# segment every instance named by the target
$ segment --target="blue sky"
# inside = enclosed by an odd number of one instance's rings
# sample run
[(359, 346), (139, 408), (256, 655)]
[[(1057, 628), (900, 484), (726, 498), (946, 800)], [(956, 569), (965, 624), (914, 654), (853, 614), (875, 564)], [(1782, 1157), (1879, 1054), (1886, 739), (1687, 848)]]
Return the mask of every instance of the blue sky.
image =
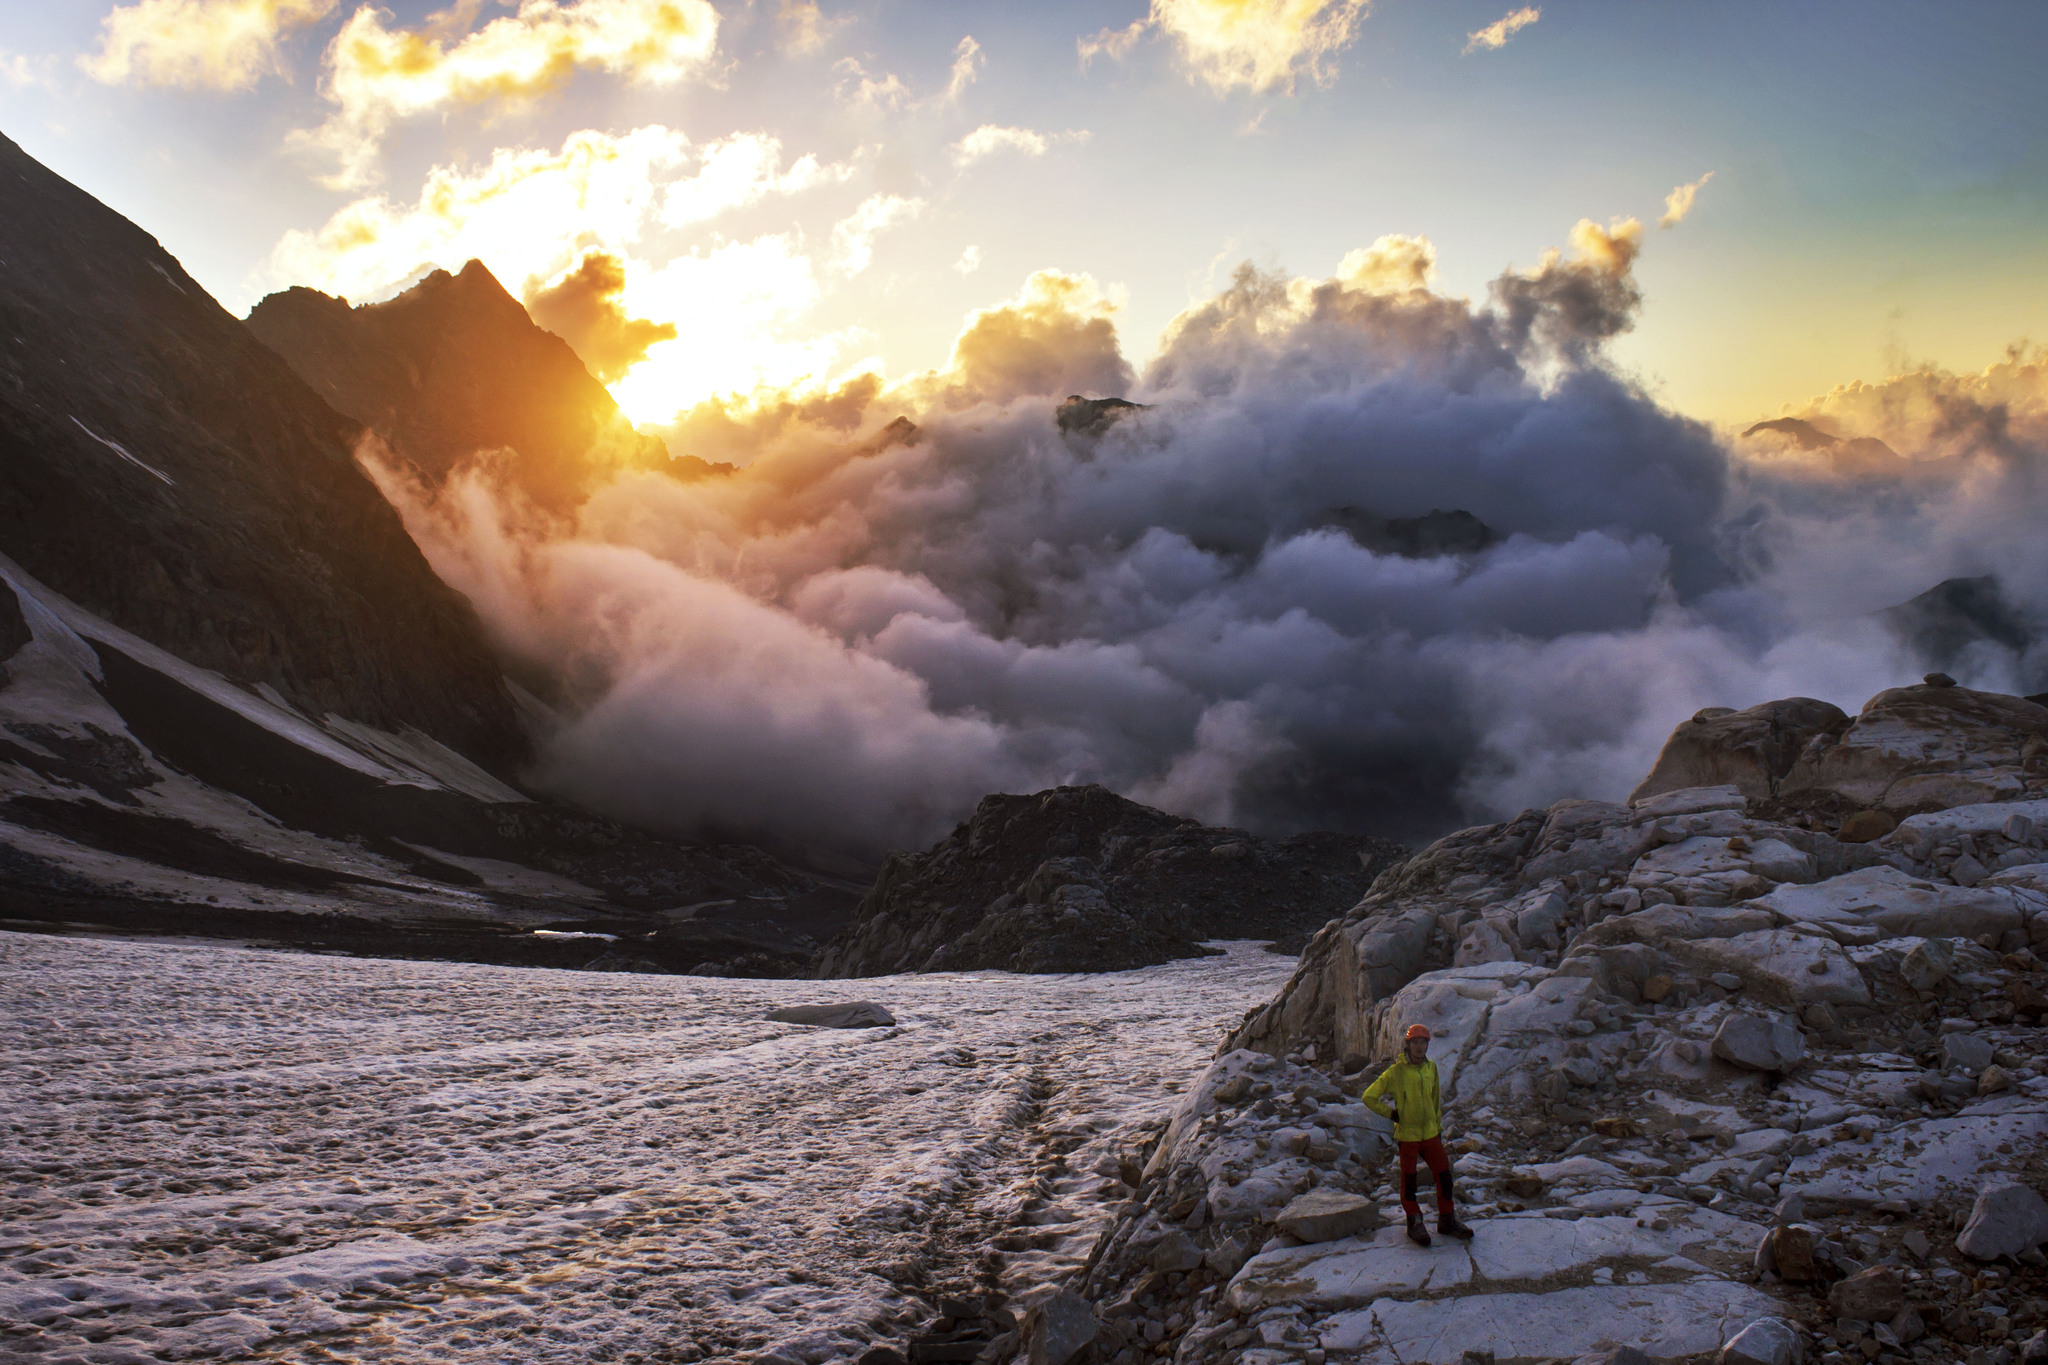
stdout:
[[(292, 143), (331, 117), (329, 44), (357, 11), (351, 4), (298, 0), (260, 71), (235, 90), (153, 84), (144, 63), (96, 80), (79, 61), (106, 53), (108, 2), (19, 6), (6, 33), (0, 131), (158, 236), (229, 308), (243, 312), (267, 291), (300, 281), (369, 298), (480, 253), (516, 293), (544, 287), (595, 244), (626, 262), (628, 310), (718, 339), (641, 378), (629, 408), (644, 417), (728, 386), (825, 378), (872, 361), (894, 378), (943, 363), (966, 315), (1011, 297), (1040, 268), (1089, 275), (1113, 303), (1125, 351), (1141, 362), (1173, 315), (1219, 288), (1238, 261), (1313, 277), (1386, 232), (1425, 235), (1436, 245), (1440, 290), (1477, 297), (1504, 267), (1531, 265), (1581, 218), (1657, 220), (1670, 189), (1712, 173), (1682, 224), (1650, 234), (1636, 270), (1646, 301), (1635, 332), (1612, 349), (1673, 407), (1738, 423), (1852, 380), (1873, 380), (1913, 362), (1979, 370), (2015, 343), (2048, 336), (2048, 107), (2037, 77), (2048, 57), (2048, 9), (2039, 5), (1550, 3), (1496, 49), (1467, 50), (1468, 38), (1518, 5), (1384, 0), (1351, 13), (1347, 32), (1264, 88), (1202, 80), (1187, 29), (1214, 0), (1162, 4), (1123, 55), (1080, 60), (1077, 42), (1148, 19), (1145, 5), (829, 4), (792, 16), (771, 0), (717, 7), (716, 41), (670, 80), (638, 82), (631, 64), (571, 63), (558, 85), (512, 98), (451, 97), (390, 122), (347, 187), (331, 185), (336, 159)], [(509, 227), (424, 232), (416, 218), (427, 177), (472, 178), (497, 155), (554, 158), (577, 132), (612, 139), (652, 126), (671, 138), (662, 184), (700, 172), (705, 148), (737, 135), (779, 143), (775, 175), (813, 156), (817, 174), (674, 227), (647, 218), (577, 241), (553, 218), (524, 240)], [(382, 205), (387, 250), (344, 264), (332, 246), (279, 247), (363, 202)], [(149, 0), (185, 35), (208, 7), (291, 12), (294, 0)], [(515, 10), (489, 2), (441, 21), (444, 50)], [(1338, 18), (1339, 0), (1271, 0), (1271, 25)], [(962, 166), (962, 141), (985, 126), (1043, 139), (1008, 142)], [(421, 32), (434, 7), (395, 3), (378, 22), (389, 35)]]

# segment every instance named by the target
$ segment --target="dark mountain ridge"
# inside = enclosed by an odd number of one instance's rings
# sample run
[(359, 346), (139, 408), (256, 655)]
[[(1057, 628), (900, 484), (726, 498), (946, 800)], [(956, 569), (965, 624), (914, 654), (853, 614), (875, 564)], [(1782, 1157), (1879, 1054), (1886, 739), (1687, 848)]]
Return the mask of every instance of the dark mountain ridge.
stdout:
[(352, 307), (346, 300), (298, 286), (266, 297), (250, 313), (246, 326), (341, 412), (375, 432), (430, 485), (436, 486), (480, 452), (504, 451), (511, 481), (544, 508), (570, 511), (608, 475), (621, 468), (667, 468), (669, 452), (659, 439), (638, 434), (566, 341), (540, 328), (481, 262), (472, 260), (457, 275), (438, 270), (391, 300)]
[(241, 684), (266, 684), (313, 715), (335, 712), (391, 730), (411, 725), (501, 774), (513, 771), (527, 748), (511, 700), (470, 605), (436, 578), (391, 508), (352, 461), (353, 427), (219, 305), (151, 237), (0, 138), (0, 493), (0, 550), (46, 584), (111, 622)]

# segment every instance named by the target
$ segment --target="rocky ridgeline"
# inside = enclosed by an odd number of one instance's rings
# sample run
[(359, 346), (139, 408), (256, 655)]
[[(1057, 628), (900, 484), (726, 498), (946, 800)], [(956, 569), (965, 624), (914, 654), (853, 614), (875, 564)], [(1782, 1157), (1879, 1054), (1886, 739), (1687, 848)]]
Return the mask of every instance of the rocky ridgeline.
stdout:
[[(2048, 1000), (2048, 771), (2041, 770), (2048, 707), (1954, 687), (1941, 678), (1880, 694), (1853, 720), (1806, 700), (1701, 716), (1681, 727), (1632, 803), (1572, 801), (1448, 837), (1382, 875), (1354, 910), (1316, 935), (1282, 994), (1248, 1016), (1151, 1142), (1099, 1178), (1121, 1208), (1087, 1269), (1019, 1329), (1033, 1362), (1235, 1361), (1247, 1365), (1712, 1358), (1729, 1365), (1886, 1365), (1955, 1360), (1991, 1365), (2048, 1360), (2048, 1207), (2039, 1196), (2048, 1113), (2042, 1019)], [(1415, 1021), (1432, 1028), (1463, 1210), (1478, 1236), (1421, 1250), (1406, 1243), (1393, 1191), (1388, 1127), (1353, 1099)]]
[(1272, 840), (1169, 815), (1090, 785), (984, 798), (972, 818), (924, 854), (892, 854), (846, 930), (823, 950), (817, 975), (830, 979), (908, 971), (995, 969), (1042, 973), (1122, 970), (1205, 953), (1204, 940), (1266, 938), (1291, 952), (1318, 928), (1353, 905), (1379, 872), (1406, 852), (1384, 840), (1317, 832)]

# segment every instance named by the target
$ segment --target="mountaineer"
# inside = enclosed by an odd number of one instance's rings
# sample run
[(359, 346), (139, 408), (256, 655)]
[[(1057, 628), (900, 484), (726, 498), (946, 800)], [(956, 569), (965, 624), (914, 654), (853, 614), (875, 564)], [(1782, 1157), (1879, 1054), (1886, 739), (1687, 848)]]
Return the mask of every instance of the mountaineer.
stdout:
[(1431, 1245), (1417, 1200), (1417, 1157), (1422, 1158), (1436, 1178), (1439, 1234), (1470, 1240), (1474, 1233), (1455, 1216), (1450, 1164), (1441, 1139), (1441, 1115), (1437, 1066), (1427, 1055), (1431, 1034), (1426, 1026), (1416, 1022), (1404, 1032), (1403, 1055), (1390, 1064), (1360, 1097), (1371, 1110), (1394, 1121), (1401, 1175), (1401, 1203), (1406, 1216), (1408, 1238), (1421, 1246)]

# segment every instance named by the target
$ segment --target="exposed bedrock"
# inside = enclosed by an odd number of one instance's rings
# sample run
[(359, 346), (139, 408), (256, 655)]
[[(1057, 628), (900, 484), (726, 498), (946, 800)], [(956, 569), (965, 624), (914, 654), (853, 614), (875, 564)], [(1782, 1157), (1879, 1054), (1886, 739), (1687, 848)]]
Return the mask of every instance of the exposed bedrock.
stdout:
[(1271, 839), (1170, 815), (1092, 785), (984, 798), (971, 819), (924, 854), (892, 854), (846, 930), (823, 950), (819, 976), (850, 977), (919, 970), (1003, 969), (1040, 973), (1117, 970), (1203, 954), (1205, 940), (1264, 938), (1290, 951), (1348, 906), (1405, 850), (1384, 840), (1319, 832)]
[[(1632, 802), (1570, 801), (1448, 836), (1380, 875), (1356, 907), (1315, 935), (1279, 996), (1246, 1016), (1150, 1147), (1130, 1163), (1131, 1201), (1080, 1287), (1102, 1316), (1092, 1360), (1430, 1362), (1537, 1360), (1942, 1361), (2013, 1365), (2048, 1354), (2048, 1224), (2038, 1192), (2048, 1184), (2048, 775), (2028, 768), (2046, 711), (2024, 699), (1972, 692), (1936, 681), (1880, 693), (1854, 720), (1803, 698), (1686, 721)], [(1395, 1203), (1387, 1126), (1352, 1101), (1416, 1022), (1431, 1029), (1461, 1210), (1477, 1238), (1410, 1246)], [(1354, 1218), (1350, 1235), (1305, 1237), (1285, 1216), (1311, 1194)]]

